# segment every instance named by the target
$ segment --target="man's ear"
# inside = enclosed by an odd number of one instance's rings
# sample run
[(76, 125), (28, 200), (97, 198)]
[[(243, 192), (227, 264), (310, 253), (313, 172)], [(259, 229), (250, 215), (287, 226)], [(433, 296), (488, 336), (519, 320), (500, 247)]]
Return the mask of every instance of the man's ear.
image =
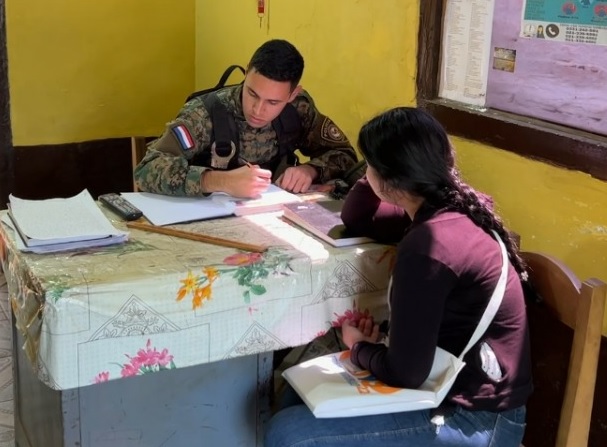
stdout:
[(301, 92), (303, 89), (301, 85), (297, 85), (293, 90), (290, 95), (288, 101), (288, 102), (292, 102)]

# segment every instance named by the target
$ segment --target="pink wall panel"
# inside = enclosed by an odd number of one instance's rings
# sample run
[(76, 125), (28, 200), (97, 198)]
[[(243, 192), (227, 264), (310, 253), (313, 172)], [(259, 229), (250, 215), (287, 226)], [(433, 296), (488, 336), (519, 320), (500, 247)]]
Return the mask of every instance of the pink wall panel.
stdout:
[(585, 130), (607, 136), (607, 46), (563, 43), (540, 39), (518, 37), (520, 34), (523, 0), (496, 0), (491, 48), (504, 48), (517, 51), (514, 72), (493, 69), (493, 60), (489, 69), (487, 95), (487, 106), (493, 108), (533, 117)]

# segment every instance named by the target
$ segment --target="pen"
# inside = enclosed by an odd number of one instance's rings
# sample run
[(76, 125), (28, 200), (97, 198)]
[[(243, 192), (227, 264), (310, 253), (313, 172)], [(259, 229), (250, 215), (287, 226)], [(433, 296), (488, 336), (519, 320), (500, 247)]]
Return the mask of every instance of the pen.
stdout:
[(240, 155), (239, 158), (244, 164), (250, 168), (252, 167), (252, 164), (242, 157)]
[[(244, 163), (251, 169), (255, 168), (253, 167), (255, 166), (241, 156), (239, 156), (239, 160), (240, 160)], [(258, 175), (258, 178), (263, 180), (266, 182), (270, 183), (271, 181), (271, 176), (265, 177), (267, 176), (262, 175)]]

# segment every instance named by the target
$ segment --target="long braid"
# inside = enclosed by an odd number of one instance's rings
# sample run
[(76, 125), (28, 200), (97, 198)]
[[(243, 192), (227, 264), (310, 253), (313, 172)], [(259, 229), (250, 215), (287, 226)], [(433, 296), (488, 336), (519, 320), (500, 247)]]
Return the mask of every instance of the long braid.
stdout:
[(527, 281), (526, 265), (519, 253), (519, 249), (509, 231), (506, 230), (500, 218), (495, 214), (491, 210), (485, 202), (479, 198), (478, 193), (465, 183), (460, 180), (459, 176), (454, 170), (453, 177), (454, 183), (444, 198), (446, 203), (446, 209), (461, 212), (465, 214), (477, 225), (490, 235), (492, 230), (500, 236), (507, 250), (509, 258), (522, 281)]

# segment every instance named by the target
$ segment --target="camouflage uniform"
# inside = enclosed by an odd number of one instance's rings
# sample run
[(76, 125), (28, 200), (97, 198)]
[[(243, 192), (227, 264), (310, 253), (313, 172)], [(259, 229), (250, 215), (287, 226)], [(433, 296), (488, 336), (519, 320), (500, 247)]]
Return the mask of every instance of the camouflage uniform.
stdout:
[[(201, 97), (197, 97), (185, 104), (174, 121), (170, 122), (162, 136), (149, 144), (146, 154), (135, 170), (134, 175), (138, 190), (173, 195), (199, 196), (204, 194), (201, 188), (201, 175), (208, 167), (190, 165), (191, 161), (198, 152), (210, 150), (212, 131), (212, 123)], [(356, 163), (355, 152), (344, 133), (327, 117), (320, 113), (316, 108), (311, 97), (304, 90), (292, 103), (301, 119), (302, 131), (299, 140), (295, 146), (304, 155), (310, 158), (309, 164), (317, 168), (319, 172), (316, 182), (323, 183), (341, 176)], [(259, 129), (250, 127), (245, 120), (242, 109), (242, 85), (223, 88), (217, 92), (219, 100), (234, 117), (240, 137), (240, 157), (254, 164), (262, 164), (275, 157), (278, 152), (276, 134), (271, 124)], [(187, 130), (192, 141), (190, 147), (179, 140), (174, 131), (176, 127)]]

